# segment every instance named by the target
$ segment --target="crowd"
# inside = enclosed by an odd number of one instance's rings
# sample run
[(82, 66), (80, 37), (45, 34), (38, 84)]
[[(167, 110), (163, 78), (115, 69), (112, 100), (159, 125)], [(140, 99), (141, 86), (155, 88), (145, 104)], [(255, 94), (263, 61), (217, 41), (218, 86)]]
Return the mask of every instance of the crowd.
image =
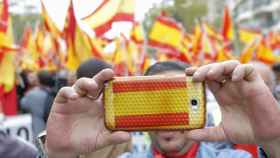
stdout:
[[(42, 131), (47, 130), (37, 140), (37, 150), (33, 146), (8, 136), (0, 134), (0, 154), (8, 158), (23, 157), (73, 158), (80, 157), (92, 158), (97, 157), (111, 158), (115, 157), (126, 158), (163, 158), (168, 157), (191, 158), (221, 158), (280, 157), (280, 152), (277, 150), (280, 146), (280, 109), (277, 100), (279, 96), (278, 85), (279, 64), (272, 68), (256, 61), (249, 64), (241, 64), (236, 61), (228, 61), (206, 65), (196, 68), (181, 62), (175, 61), (158, 62), (148, 68), (144, 75), (172, 75), (181, 74), (192, 75), (194, 82), (205, 81), (209, 90), (213, 93), (221, 110), (222, 116), (221, 124), (214, 126), (212, 119), (208, 119), (206, 128), (187, 131), (154, 131), (148, 132), (150, 143), (142, 152), (137, 151), (133, 140), (134, 134), (122, 131), (112, 132), (105, 128), (104, 121), (104, 112), (102, 100), (102, 90), (106, 81), (112, 79), (114, 75), (111, 65), (99, 60), (91, 59), (81, 64), (74, 75), (63, 71), (54, 75), (46, 71), (42, 71), (35, 74), (31, 72), (23, 72), (21, 76), (24, 80), (26, 86), (19, 86), (18, 89), (21, 111), (31, 113), (33, 130), (35, 137)], [(214, 114), (209, 113), (210, 118)]]

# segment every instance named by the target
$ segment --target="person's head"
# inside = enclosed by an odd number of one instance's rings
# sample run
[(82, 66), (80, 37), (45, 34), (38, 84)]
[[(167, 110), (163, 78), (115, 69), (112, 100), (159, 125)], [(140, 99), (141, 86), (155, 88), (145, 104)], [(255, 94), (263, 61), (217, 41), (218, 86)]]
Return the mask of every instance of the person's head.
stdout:
[[(193, 143), (192, 141), (185, 139), (185, 132), (183, 131), (156, 131), (154, 132), (150, 132), (151, 140), (152, 138), (152, 143), (153, 147), (160, 151), (160, 152), (166, 156), (179, 156), (185, 154), (189, 149)], [(159, 62), (155, 64), (148, 68), (145, 74), (146, 75), (167, 75), (184, 74), (185, 70), (188, 66), (188, 65), (182, 62), (176, 61), (166, 61), (164, 62)]]
[(277, 83), (280, 83), (280, 63), (276, 63), (278, 64), (274, 64), (272, 67), (274, 74), (275, 72), (276, 78)]
[(30, 88), (34, 87), (38, 85), (38, 77), (37, 77), (35, 72), (30, 71), (26, 73), (26, 77), (27, 83), (28, 88)]
[(275, 75), (272, 70), (269, 66), (264, 64), (264, 63), (253, 61), (255, 62), (251, 62), (251, 63), (256, 70), (261, 76), (267, 86), (270, 88), (271, 92), (273, 92), (275, 88), (276, 84), (276, 79)]
[(37, 75), (39, 82), (40, 85), (45, 87), (49, 87), (50, 88), (54, 86), (55, 84), (54, 76), (49, 72), (45, 70), (41, 70), (43, 71), (39, 71)]
[(84, 77), (91, 78), (101, 71), (102, 70), (107, 68), (111, 68), (113, 67), (109, 64), (101, 60), (95, 59), (90, 59), (86, 61), (81, 64), (78, 68), (76, 72), (76, 78), (78, 79)]

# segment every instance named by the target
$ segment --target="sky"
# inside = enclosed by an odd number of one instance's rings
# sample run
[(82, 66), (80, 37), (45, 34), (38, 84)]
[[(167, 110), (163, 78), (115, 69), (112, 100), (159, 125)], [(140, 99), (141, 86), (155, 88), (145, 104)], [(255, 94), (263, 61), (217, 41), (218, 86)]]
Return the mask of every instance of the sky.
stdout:
[[(64, 20), (66, 16), (68, 7), (70, 3), (70, 0), (42, 0), (47, 9), (48, 12), (50, 16), (54, 21), (57, 25), (59, 29), (62, 29), (64, 25)], [(84, 31), (87, 32), (90, 36), (94, 36), (94, 32), (87, 25), (82, 23), (80, 19), (88, 15), (94, 11), (100, 4), (103, 0), (72, 0), (73, 2), (74, 8), (78, 21), (79, 24)], [(136, 0), (135, 16), (135, 20), (138, 21), (142, 21), (146, 12), (153, 6), (153, 4), (159, 3), (163, 0)], [(115, 25), (114, 23), (112, 30), (105, 35), (109, 38), (114, 38), (112, 37), (119, 35), (121, 31), (124, 35), (128, 35), (129, 32), (132, 26), (131, 23), (116, 23)], [(38, 10), (40, 10), (40, 0), (25, 0), (29, 2), (24, 2), (29, 4), (31, 3), (35, 5)]]

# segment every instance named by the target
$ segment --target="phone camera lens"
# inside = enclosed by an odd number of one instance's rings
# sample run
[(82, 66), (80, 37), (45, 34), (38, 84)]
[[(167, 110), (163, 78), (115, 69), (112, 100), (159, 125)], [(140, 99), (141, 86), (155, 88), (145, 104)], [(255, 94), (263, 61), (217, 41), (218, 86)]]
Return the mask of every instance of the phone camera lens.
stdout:
[(193, 106), (197, 106), (198, 105), (198, 101), (196, 99), (192, 99), (191, 102), (192, 107)]

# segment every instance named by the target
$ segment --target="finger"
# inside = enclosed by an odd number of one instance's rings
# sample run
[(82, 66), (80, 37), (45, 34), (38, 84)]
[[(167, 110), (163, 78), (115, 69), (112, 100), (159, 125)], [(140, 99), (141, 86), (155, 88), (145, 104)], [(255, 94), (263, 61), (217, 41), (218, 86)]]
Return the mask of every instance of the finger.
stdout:
[(240, 62), (237, 60), (232, 60), (228, 61), (225, 61), (221, 63), (223, 67), (223, 74), (227, 75), (231, 75), (234, 69), (239, 65), (240, 65)]
[(90, 78), (80, 78), (80, 79), (76, 81), (74, 85), (72, 86), (75, 91), (81, 96), (85, 96), (89, 94), (89, 92), (95, 91), (99, 90), (98, 89), (97, 83), (92, 79)]
[(213, 64), (211, 68), (209, 70), (207, 74), (207, 79), (211, 80), (212, 81), (223, 82), (226, 78), (225, 74), (224, 76), (224, 71), (225, 67), (221, 65), (223, 64), (219, 63), (216, 63), (218, 64)]
[(99, 146), (100, 147), (104, 147), (106, 146), (119, 144), (124, 143), (129, 141), (131, 137), (129, 133), (128, 132), (118, 131), (117, 132), (109, 133), (107, 134), (109, 135), (104, 135), (104, 137), (102, 139), (100, 138), (97, 143)]
[(104, 86), (104, 83), (107, 81), (112, 79), (114, 75), (113, 71), (111, 70), (113, 69), (105, 69), (103, 70), (93, 77), (93, 79), (97, 85), (97, 90), (95, 91), (89, 91), (89, 94), (93, 97), (97, 98), (100, 94)]
[(233, 72), (232, 77), (232, 81), (240, 81), (246, 79), (244, 80), (250, 81), (255, 80), (257, 77), (257, 73), (252, 64), (245, 64), (237, 66), (235, 70)]
[(198, 68), (193, 74), (193, 81), (200, 82), (201, 82), (207, 79), (206, 78), (208, 72), (213, 64), (208, 64), (210, 65), (205, 65)]
[(190, 68), (186, 68), (185, 71), (186, 75), (191, 76), (195, 73), (194, 72), (199, 68), (197, 67), (188, 67)]
[(240, 64), (239, 61), (233, 60), (231, 61), (226, 61), (221, 63), (213, 64), (207, 75), (207, 79), (214, 80), (218, 82), (223, 82), (223, 81), (228, 79), (231, 78), (231, 75), (236, 66)]
[(223, 130), (220, 126), (216, 126), (218, 127), (210, 127), (202, 129), (197, 129), (189, 131), (186, 134), (186, 138), (189, 139), (196, 141), (223, 141), (227, 140), (227, 138)]
[(78, 98), (78, 95), (72, 87), (64, 87), (60, 89), (55, 98), (54, 102), (59, 103), (66, 103), (69, 99), (72, 100)]

